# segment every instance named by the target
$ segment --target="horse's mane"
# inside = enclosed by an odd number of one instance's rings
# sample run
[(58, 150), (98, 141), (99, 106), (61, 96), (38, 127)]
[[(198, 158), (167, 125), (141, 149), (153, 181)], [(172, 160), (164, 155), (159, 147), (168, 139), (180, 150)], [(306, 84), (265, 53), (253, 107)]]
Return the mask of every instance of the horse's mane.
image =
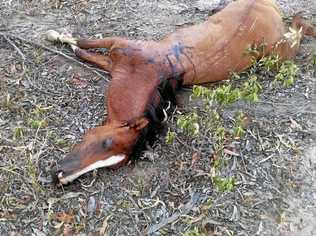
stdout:
[[(171, 78), (161, 78), (159, 85), (155, 89), (152, 98), (156, 98), (160, 102), (156, 103), (154, 99), (150, 100), (144, 113), (144, 117), (146, 117), (150, 121), (147, 127), (142, 130), (140, 135), (133, 149), (131, 156), (133, 158), (139, 157), (142, 152), (146, 147), (147, 142), (151, 147), (156, 139), (158, 134), (162, 131), (164, 127), (162, 123), (166, 117), (166, 113), (168, 115), (175, 109), (176, 103), (176, 91), (182, 87), (183, 81), (183, 74), (175, 76)], [(167, 106), (169, 109), (166, 110)]]

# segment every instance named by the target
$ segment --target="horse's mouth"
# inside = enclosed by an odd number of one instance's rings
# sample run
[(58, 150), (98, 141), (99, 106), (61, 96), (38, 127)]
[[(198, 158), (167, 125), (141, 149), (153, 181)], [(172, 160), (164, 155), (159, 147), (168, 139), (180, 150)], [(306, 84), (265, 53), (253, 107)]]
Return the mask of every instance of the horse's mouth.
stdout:
[(72, 182), (80, 176), (95, 169), (101, 168), (104, 167), (110, 167), (115, 165), (121, 162), (126, 158), (126, 154), (120, 154), (118, 155), (110, 156), (109, 158), (95, 162), (87, 166), (82, 169), (75, 171), (70, 172), (72, 173), (67, 173), (67, 171), (61, 170), (57, 171), (55, 175), (56, 178), (57, 176), (57, 181), (61, 184), (65, 185)]

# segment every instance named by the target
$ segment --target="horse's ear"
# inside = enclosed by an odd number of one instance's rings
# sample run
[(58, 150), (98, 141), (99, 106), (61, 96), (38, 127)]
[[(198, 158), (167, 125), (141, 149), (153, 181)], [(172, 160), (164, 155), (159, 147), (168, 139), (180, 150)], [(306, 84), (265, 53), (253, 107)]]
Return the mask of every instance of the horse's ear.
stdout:
[(137, 131), (138, 131), (144, 128), (149, 124), (149, 120), (147, 118), (143, 117), (137, 119), (131, 123), (129, 123), (129, 127), (136, 130)]

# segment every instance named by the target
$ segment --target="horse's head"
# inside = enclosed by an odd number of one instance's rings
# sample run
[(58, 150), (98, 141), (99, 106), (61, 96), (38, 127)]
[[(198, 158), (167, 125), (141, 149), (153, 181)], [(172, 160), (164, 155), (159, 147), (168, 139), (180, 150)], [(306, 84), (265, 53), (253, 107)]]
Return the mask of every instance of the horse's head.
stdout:
[(112, 79), (107, 91), (107, 119), (104, 125), (93, 129), (87, 132), (81, 143), (77, 144), (69, 155), (63, 160), (58, 165), (57, 173), (55, 175), (60, 183), (66, 184), (72, 181), (81, 175), (97, 168), (116, 166), (123, 163), (127, 160), (132, 152), (139, 151), (135, 147), (142, 143), (142, 137), (147, 138), (154, 133), (144, 127), (153, 128), (154, 124), (159, 123), (165, 118), (164, 106), (167, 101), (175, 101), (174, 90), (181, 83), (182, 79), (170, 80), (168, 74), (176, 73), (177, 65), (172, 65), (170, 59), (166, 59), (160, 51), (154, 50), (149, 44), (141, 45), (131, 43), (122, 47), (111, 49), (111, 58), (113, 62), (111, 74)]
[(109, 167), (117, 165), (122, 162), (127, 160), (127, 159), (139, 137), (141, 130), (147, 126), (149, 121), (145, 118), (140, 118), (132, 122), (124, 123), (114, 122), (116, 123), (107, 123), (103, 126), (97, 127), (88, 131), (83, 138), (82, 142), (76, 145), (66, 158), (57, 164), (57, 172), (53, 174), (56, 176), (61, 184), (66, 184), (71, 182), (75, 179), (83, 174), (95, 169), (102, 167)]

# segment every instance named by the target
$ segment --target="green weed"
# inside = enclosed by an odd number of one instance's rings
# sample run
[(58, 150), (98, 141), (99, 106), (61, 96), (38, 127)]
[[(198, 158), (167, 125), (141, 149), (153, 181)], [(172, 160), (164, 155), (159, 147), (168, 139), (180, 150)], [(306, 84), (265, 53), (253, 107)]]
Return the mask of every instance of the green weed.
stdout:
[(166, 144), (170, 144), (168, 145), (172, 144), (175, 138), (176, 133), (172, 131), (169, 129), (168, 128), (168, 132), (167, 132), (165, 140)]
[(244, 119), (246, 118), (244, 113), (240, 111), (241, 112), (238, 112), (236, 117), (235, 120), (235, 125), (233, 129), (233, 133), (234, 137), (239, 138), (243, 136), (246, 132), (244, 128)]
[(15, 126), (14, 131), (13, 137), (15, 141), (16, 140), (22, 138), (24, 136), (24, 132), (25, 132), (23, 127), (16, 127)]
[(194, 112), (191, 113), (187, 115), (182, 115), (178, 117), (177, 122), (177, 127), (179, 128), (187, 134), (194, 136), (196, 136), (199, 134), (199, 130), (198, 115)]
[(43, 120), (39, 120), (30, 118), (28, 123), (30, 123), (28, 124), (32, 127), (30, 128), (37, 129), (43, 128), (47, 127), (48, 124), (46, 120), (45, 119)]
[(195, 227), (195, 228), (189, 230), (182, 234), (184, 236), (205, 236), (205, 234), (200, 232), (199, 229)]
[(214, 185), (218, 190), (222, 192), (231, 191), (234, 189), (235, 185), (235, 179), (232, 177), (224, 178), (218, 177), (220, 176), (216, 176), (212, 178), (212, 181)]
[(260, 93), (262, 89), (262, 87), (258, 81), (257, 77), (256, 75), (252, 75), (248, 80), (244, 82), (242, 88), (241, 93), (241, 97), (245, 100), (252, 102), (259, 102), (258, 93)]
[(276, 73), (275, 80), (272, 82), (275, 84), (280, 81), (281, 82), (283, 82), (283, 86), (285, 87), (289, 87), (293, 85), (294, 83), (295, 78), (298, 71), (298, 66), (292, 61), (286, 61), (281, 64), (280, 69), (277, 74)]

